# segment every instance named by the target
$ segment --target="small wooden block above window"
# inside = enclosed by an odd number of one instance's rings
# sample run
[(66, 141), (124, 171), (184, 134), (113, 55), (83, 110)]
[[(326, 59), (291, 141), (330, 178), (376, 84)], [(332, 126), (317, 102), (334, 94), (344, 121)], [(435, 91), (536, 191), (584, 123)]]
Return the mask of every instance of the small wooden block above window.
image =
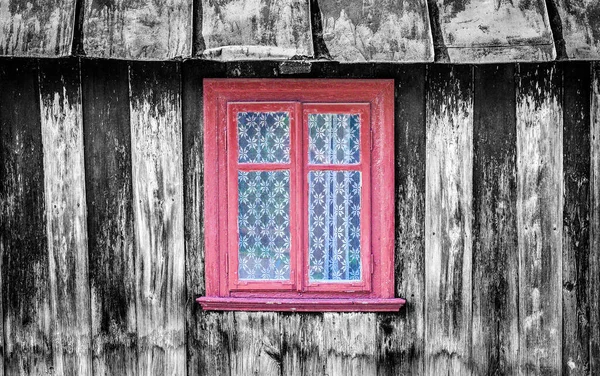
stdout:
[(246, 80), (206, 79), (204, 83), (205, 97), (205, 182), (206, 296), (197, 299), (204, 309), (269, 311), (397, 311), (404, 303), (403, 299), (394, 298), (394, 225), (393, 80), (280, 80), (252, 79)]

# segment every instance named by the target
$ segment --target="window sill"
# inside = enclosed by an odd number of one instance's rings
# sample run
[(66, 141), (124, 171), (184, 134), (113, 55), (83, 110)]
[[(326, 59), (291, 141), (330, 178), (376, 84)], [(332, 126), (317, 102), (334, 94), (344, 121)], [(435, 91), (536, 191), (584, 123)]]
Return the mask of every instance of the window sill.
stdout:
[(196, 300), (204, 310), (237, 311), (277, 311), (300, 312), (390, 312), (397, 311), (405, 304), (405, 300), (400, 298), (344, 299), (289, 299), (267, 298), (241, 298), (219, 297), (201, 297)]

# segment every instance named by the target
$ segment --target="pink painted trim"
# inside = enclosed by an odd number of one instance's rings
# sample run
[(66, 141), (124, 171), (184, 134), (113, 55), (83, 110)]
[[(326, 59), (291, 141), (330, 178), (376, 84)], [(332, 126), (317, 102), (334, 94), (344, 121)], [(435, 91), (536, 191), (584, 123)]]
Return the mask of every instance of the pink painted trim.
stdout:
[(357, 299), (285, 299), (263, 298), (230, 298), (208, 297), (201, 297), (196, 300), (205, 310), (240, 311), (280, 311), (303, 312), (394, 312), (399, 310), (405, 303), (405, 299), (397, 298), (383, 299), (379, 298)]

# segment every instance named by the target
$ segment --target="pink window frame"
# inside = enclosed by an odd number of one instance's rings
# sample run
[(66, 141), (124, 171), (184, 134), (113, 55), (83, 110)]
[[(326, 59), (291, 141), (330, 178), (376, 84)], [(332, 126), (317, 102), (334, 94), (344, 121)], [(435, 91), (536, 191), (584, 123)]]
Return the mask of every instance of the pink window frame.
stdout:
[[(205, 229), (205, 276), (206, 296), (196, 299), (206, 310), (287, 311), (396, 311), (406, 302), (394, 296), (394, 152), (393, 148), (394, 126), (394, 80), (266, 79), (204, 79), (204, 95)], [(240, 167), (237, 159), (237, 135), (229, 129), (236, 120), (231, 118), (236, 106), (255, 109), (294, 108), (295, 117), (291, 119), (290, 178), (302, 179), (303, 192), (290, 192), (291, 201), (306, 206), (307, 188), (306, 176), (308, 169), (348, 169), (348, 165), (308, 166), (306, 132), (299, 134), (299, 130), (306, 130), (306, 116), (311, 111), (340, 109), (344, 113), (355, 109), (370, 117), (370, 127), (365, 127), (361, 118), (361, 130), (368, 133), (364, 136), (361, 132), (361, 162), (357, 165), (363, 174), (363, 188), (361, 204), (367, 203), (371, 214), (361, 213), (361, 230), (367, 220), (370, 228), (370, 247), (361, 246), (362, 272), (365, 277), (361, 283), (313, 283), (308, 280), (308, 273), (299, 273), (304, 261), (306, 223), (303, 229), (292, 229), (292, 246), (294, 255), (299, 255), (292, 263), (290, 272), (291, 282), (287, 284), (268, 282), (239, 282), (231, 271), (236, 265), (230, 258), (237, 254), (237, 231), (233, 230), (237, 224), (237, 172)], [(303, 217), (302, 208), (289, 209), (298, 217)], [(253, 168), (283, 168), (260, 164)], [(291, 156), (299, 151), (304, 154), (301, 158)], [(365, 177), (365, 170), (370, 176), (370, 182)]]

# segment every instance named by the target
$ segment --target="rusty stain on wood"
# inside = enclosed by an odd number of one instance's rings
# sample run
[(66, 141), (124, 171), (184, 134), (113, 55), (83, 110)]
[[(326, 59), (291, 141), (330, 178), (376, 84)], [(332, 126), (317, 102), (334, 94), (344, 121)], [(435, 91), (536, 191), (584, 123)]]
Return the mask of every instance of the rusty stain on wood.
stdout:
[(517, 374), (519, 336), (518, 329), (518, 264), (516, 214), (516, 135), (514, 65), (486, 65), (475, 67), (474, 92), (474, 112), (473, 221), (473, 295), (472, 354), (474, 374)]
[(425, 308), (426, 332), (425, 337), (426, 373), (431, 375), (452, 374), (468, 375), (471, 345), (471, 319), (472, 283), (471, 279), (472, 249), (472, 222), (473, 122), (472, 68), (468, 66), (434, 66), (430, 71), (427, 95), (427, 108), (425, 234), (425, 258), (427, 262), (425, 272)]
[(313, 57), (313, 48), (308, 0), (224, 0), (220, 1), (202, 0), (200, 8), (194, 11), (201, 13), (198, 18), (203, 22), (195, 28), (202, 28), (195, 33), (201, 36), (204, 42), (204, 49), (196, 52), (198, 56), (209, 59), (226, 61), (231, 60), (270, 59), (285, 59), (295, 57)]
[(323, 39), (331, 56), (335, 60), (343, 62), (367, 62), (371, 61), (406, 62), (426, 62), (433, 61), (433, 49), (427, 4), (426, 0), (410, 0), (397, 2), (388, 0), (352, 0), (348, 1), (328, 0), (320, 0), (319, 4), (323, 28)]
[(44, 171), (37, 69), (34, 62), (25, 63), (21, 60), (12, 60), (0, 64), (0, 178), (0, 202), (1, 206), (0, 229), (0, 244), (2, 255), (2, 299), (4, 342), (3, 362), (5, 374), (45, 374), (53, 372), (52, 319), (49, 294), (48, 243), (46, 228), (46, 213), (44, 195)]
[(588, 290), (590, 315), (589, 330), (589, 370), (590, 374), (600, 374), (600, 64), (596, 62), (592, 64), (590, 116), (590, 152), (591, 156), (590, 167), (590, 220), (589, 277), (590, 275)]
[(58, 0), (51, 2), (39, 0), (22, 1), (18, 0), (0, 0), (0, 55), (10, 56), (51, 57), (68, 56), (71, 52), (75, 19), (75, 0)]
[(87, 215), (86, 210), (83, 135), (82, 124), (83, 120), (78, 60), (72, 59), (58, 63), (46, 61), (41, 63), (40, 72), (40, 90), (41, 124), (44, 164), (44, 179), (48, 243), (50, 303), (53, 320), (53, 353), (54, 373), (61, 375), (83, 375), (92, 373), (91, 351), (91, 321), (89, 309), (90, 294), (89, 287), (87, 239)]
[(595, 0), (551, 0), (557, 7), (562, 28), (562, 34), (565, 44), (567, 56), (573, 60), (591, 60), (600, 58), (600, 3)]
[(562, 298), (562, 270), (561, 266), (563, 211), (563, 151), (562, 147), (563, 123), (560, 92), (561, 72), (555, 64), (528, 64), (519, 66), (517, 76), (517, 101), (516, 105), (517, 133), (517, 222), (519, 261), (519, 343), (520, 373), (537, 374), (544, 373), (559, 374), (561, 368)]
[(138, 338), (138, 374), (184, 374), (186, 370), (185, 327), (185, 307), (187, 300), (185, 296), (185, 259), (183, 235), (183, 175), (181, 121), (181, 80), (180, 65), (176, 63), (131, 63), (129, 69), (131, 130), (133, 206), (135, 235), (136, 298)]
[(442, 48), (446, 48), (450, 62), (463, 63), (476, 63), (553, 60), (556, 56), (545, 3), (541, 1), (519, 0), (428, 0), (435, 3), (439, 12), (439, 19), (443, 42)]
[(94, 373), (100, 375), (137, 375), (137, 324), (136, 319), (133, 210), (131, 172), (131, 145), (127, 63), (119, 61), (105, 62), (84, 60), (82, 64), (82, 82), (86, 179), (86, 192), (88, 215), (88, 238), (91, 305), (93, 363)]
[(83, 27), (83, 46), (86, 56), (94, 57), (139, 60), (164, 60), (191, 56), (192, 34), (192, 0), (176, 0), (145, 2), (141, 2), (133, 0), (85, 0)]

